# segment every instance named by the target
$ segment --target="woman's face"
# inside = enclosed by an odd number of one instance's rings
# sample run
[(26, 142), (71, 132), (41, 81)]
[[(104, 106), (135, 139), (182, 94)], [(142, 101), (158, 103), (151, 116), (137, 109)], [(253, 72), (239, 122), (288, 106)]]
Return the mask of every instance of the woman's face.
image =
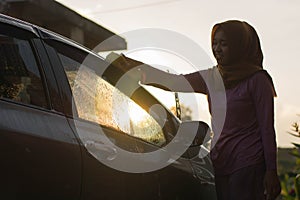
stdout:
[(213, 54), (216, 59), (218, 64), (223, 65), (229, 64), (229, 50), (228, 41), (223, 30), (219, 29), (220, 30), (217, 30), (215, 34), (213, 39), (212, 46)]

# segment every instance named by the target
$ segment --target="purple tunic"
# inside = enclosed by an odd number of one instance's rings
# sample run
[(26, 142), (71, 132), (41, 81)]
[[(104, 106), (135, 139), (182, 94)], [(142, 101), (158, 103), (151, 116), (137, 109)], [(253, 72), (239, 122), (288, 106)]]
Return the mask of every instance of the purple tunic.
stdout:
[[(272, 84), (266, 72), (261, 70), (245, 80), (244, 80), (234, 87), (226, 90), (227, 105), (226, 116), (224, 126), (219, 138), (211, 151), (211, 156), (216, 174), (223, 175), (231, 174), (235, 171), (244, 167), (264, 162), (267, 170), (277, 170), (276, 151), (276, 140), (274, 126), (274, 92)], [(198, 73), (192, 73), (183, 76), (193, 85), (195, 91), (208, 94), (202, 77), (201, 79)]]
[[(274, 100), (275, 92), (270, 77), (264, 69), (256, 73), (244, 80), (234, 87), (226, 90), (227, 106), (225, 121), (222, 131), (217, 141), (213, 139), (213, 143), (216, 142), (211, 151), (211, 156), (216, 174), (223, 175), (230, 174), (241, 168), (265, 162), (266, 170), (277, 170), (277, 153), (276, 140), (274, 126)], [(143, 70), (147, 76), (143, 83), (161, 88), (167, 90), (182, 92), (197, 92), (206, 94), (210, 97), (206, 84), (200, 73), (207, 79), (217, 68), (210, 68), (210, 69), (183, 75), (170, 74), (154, 68), (148, 67)], [(187, 79), (191, 87), (184, 86)], [(210, 112), (212, 110), (210, 98), (209, 99)]]

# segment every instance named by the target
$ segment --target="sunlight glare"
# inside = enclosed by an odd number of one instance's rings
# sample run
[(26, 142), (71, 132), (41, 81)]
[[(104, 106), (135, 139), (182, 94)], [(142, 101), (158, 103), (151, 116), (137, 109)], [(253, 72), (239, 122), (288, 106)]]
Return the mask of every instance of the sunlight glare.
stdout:
[(129, 115), (132, 122), (137, 125), (142, 123), (143, 121), (147, 120), (148, 114), (148, 113), (138, 106), (135, 103), (129, 102)]

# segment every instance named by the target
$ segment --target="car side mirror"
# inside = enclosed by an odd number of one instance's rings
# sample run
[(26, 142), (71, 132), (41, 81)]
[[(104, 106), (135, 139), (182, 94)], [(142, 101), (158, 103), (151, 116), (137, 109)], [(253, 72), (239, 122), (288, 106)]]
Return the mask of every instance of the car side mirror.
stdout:
[(208, 125), (207, 123), (201, 121), (197, 121), (198, 123), (198, 128), (197, 133), (194, 139), (192, 144), (190, 145), (193, 146), (199, 146), (203, 144), (206, 144), (211, 138), (211, 130)]
[(208, 125), (204, 122), (200, 121), (185, 121), (181, 123), (180, 128), (182, 132), (183, 130), (184, 135), (189, 134), (191, 134), (192, 131), (197, 131), (195, 138), (194, 137), (192, 144), (189, 146), (199, 146), (208, 142), (211, 138), (211, 130)]

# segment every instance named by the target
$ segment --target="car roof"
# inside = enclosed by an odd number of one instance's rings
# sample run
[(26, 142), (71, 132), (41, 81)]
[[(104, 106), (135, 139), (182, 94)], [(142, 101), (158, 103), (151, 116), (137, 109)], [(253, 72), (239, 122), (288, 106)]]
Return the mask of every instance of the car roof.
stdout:
[(7, 15), (1, 14), (0, 12), (0, 22), (15, 26), (19, 27), (20, 28), (24, 29), (31, 32), (38, 37), (39, 36), (38, 32), (34, 29), (32, 24), (29, 23), (16, 18), (11, 17)]

